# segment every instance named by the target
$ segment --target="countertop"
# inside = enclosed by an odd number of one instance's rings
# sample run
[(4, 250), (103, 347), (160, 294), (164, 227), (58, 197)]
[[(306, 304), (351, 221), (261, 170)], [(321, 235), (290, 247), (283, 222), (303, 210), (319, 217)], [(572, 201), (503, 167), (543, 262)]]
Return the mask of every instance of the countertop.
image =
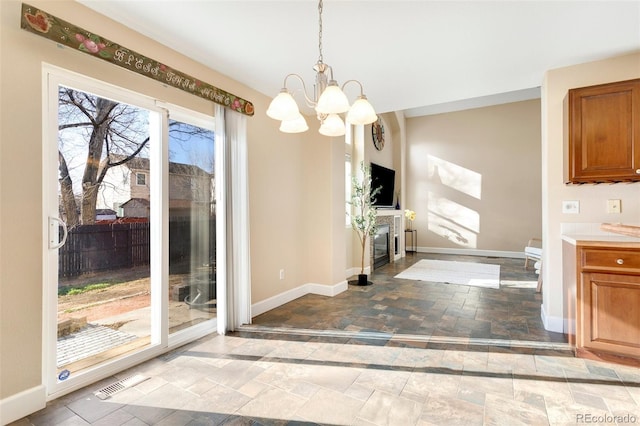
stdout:
[(587, 245), (594, 246), (607, 246), (614, 245), (620, 247), (636, 248), (640, 249), (640, 238), (622, 235), (609, 233), (605, 234), (594, 234), (590, 235), (584, 234), (566, 234), (562, 235), (562, 240), (574, 245), (579, 246)]

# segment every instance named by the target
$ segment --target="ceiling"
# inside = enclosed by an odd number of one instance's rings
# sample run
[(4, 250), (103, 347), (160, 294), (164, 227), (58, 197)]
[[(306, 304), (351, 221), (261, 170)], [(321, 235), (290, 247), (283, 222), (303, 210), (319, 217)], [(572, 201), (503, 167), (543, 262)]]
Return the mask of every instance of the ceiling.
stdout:
[[(403, 110), (408, 117), (539, 97), (544, 71), (625, 54), (640, 50), (640, 1), (369, 1), (325, 0), (323, 10), (323, 33), (322, 42), (324, 62), (331, 65), (339, 85), (352, 78), (361, 81), (366, 95), (379, 113)], [(270, 97), (278, 94), (288, 73), (300, 73), (311, 92), (314, 79), (312, 67), (318, 59), (318, 3), (306, 0), (273, 1), (169, 0), (76, 0), (81, 3)], [(357, 85), (347, 85), (345, 91), (351, 101), (358, 95)], [(290, 89), (298, 89), (302, 86), (294, 80), (289, 80)], [(166, 64), (178, 68), (180, 64)]]

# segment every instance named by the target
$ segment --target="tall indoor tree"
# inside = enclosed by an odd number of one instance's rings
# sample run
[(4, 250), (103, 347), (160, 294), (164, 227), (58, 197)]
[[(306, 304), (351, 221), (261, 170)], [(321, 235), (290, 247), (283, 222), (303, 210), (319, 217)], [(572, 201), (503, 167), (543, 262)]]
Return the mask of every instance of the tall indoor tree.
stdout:
[(352, 208), (351, 223), (352, 227), (357, 233), (361, 247), (361, 269), (358, 278), (358, 285), (368, 285), (367, 275), (364, 273), (365, 263), (365, 256), (368, 237), (372, 237), (376, 234), (377, 228), (376, 220), (377, 214), (377, 210), (374, 204), (376, 195), (380, 192), (381, 188), (379, 187), (372, 189), (371, 168), (361, 161), (360, 166), (360, 173), (352, 177), (352, 193), (351, 202)]

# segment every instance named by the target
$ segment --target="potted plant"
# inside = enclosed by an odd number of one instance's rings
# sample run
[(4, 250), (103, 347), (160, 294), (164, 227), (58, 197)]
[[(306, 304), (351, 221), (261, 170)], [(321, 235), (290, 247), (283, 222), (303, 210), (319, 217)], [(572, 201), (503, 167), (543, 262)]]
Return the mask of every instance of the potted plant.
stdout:
[(376, 221), (377, 211), (374, 205), (375, 197), (380, 191), (380, 187), (372, 189), (372, 182), (370, 168), (361, 161), (361, 172), (359, 176), (353, 176), (352, 181), (352, 192), (351, 203), (352, 207), (351, 224), (353, 229), (357, 232), (361, 246), (361, 270), (358, 276), (358, 285), (368, 285), (367, 275), (364, 272), (366, 245), (368, 237), (375, 235), (377, 228)]

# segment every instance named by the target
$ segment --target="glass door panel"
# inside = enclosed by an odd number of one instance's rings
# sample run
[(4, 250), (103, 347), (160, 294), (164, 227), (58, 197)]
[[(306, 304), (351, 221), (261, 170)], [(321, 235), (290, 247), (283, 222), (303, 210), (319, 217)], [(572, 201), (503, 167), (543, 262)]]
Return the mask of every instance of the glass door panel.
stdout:
[(171, 119), (169, 123), (168, 213), (169, 225), (169, 332), (173, 333), (214, 318), (217, 310), (216, 289), (216, 226), (214, 138), (213, 131), (196, 125)]
[(150, 112), (142, 108), (59, 85), (58, 92), (58, 216), (66, 225), (66, 241), (58, 249), (56, 370), (59, 382), (88, 368), (149, 346), (151, 339), (151, 294), (154, 290), (150, 278), (150, 229), (152, 217), (150, 207), (151, 196), (150, 174), (156, 166), (149, 159), (150, 144), (155, 143), (150, 136), (149, 125)]

